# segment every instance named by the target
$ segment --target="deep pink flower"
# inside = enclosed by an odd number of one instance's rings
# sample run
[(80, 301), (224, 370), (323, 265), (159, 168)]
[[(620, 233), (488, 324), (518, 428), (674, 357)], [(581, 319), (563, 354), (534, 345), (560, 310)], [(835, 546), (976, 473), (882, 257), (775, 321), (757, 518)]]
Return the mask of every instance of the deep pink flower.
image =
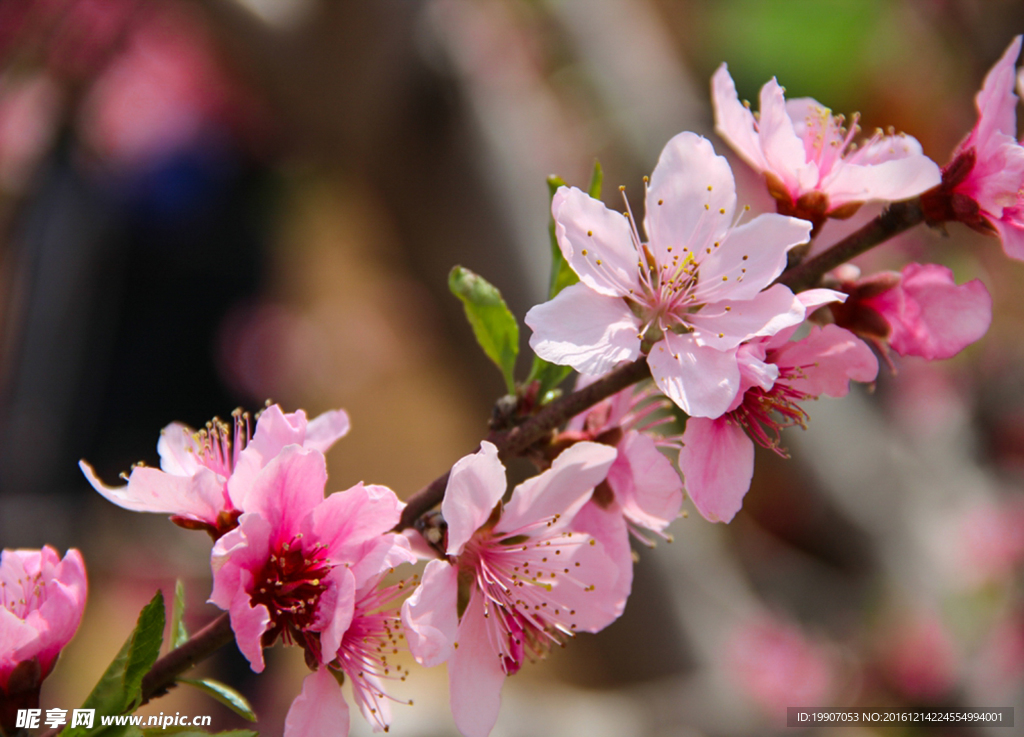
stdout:
[[(508, 483), (495, 446), (485, 441), (478, 452), (460, 460), (452, 469), (441, 510), (447, 525), (447, 559), (429, 561), (420, 586), (401, 608), (410, 649), (417, 661), (428, 667), (447, 661), (452, 712), (459, 730), (467, 737), (487, 737), (498, 717), (501, 687), (506, 676), (517, 672), (526, 658), (543, 656), (549, 648), (580, 631), (597, 632), (620, 616), (626, 601), (616, 584), (620, 568), (593, 536), (574, 529), (573, 524), (597, 484), (604, 479), (617, 454), (612, 447), (580, 441), (557, 456), (550, 469), (516, 487), (508, 505), (499, 505)], [(614, 539), (626, 539), (623, 529)]]
[(845, 303), (830, 306), (837, 324), (848, 328), (880, 345), (886, 341), (900, 356), (919, 356), (930, 360), (950, 358), (985, 334), (991, 322), (992, 300), (984, 284), (978, 279), (957, 286), (950, 270), (942, 265), (909, 263), (900, 274), (882, 273), (860, 280), (857, 268), (849, 265), (836, 270), (839, 288), (851, 296)]
[[(824, 394), (838, 398), (848, 393), (850, 379), (866, 382), (875, 380), (879, 363), (868, 346), (848, 331), (833, 325), (813, 327), (807, 337), (798, 341), (789, 341), (795, 327), (770, 338), (761, 338), (740, 346), (740, 359), (743, 387), (729, 411), (718, 419), (688, 418), (678, 460), (687, 491), (697, 510), (709, 521), (729, 522), (739, 510), (752, 478), (754, 462), (754, 442), (785, 456), (780, 446), (780, 429), (794, 425), (804, 426), (807, 415), (800, 402)], [(827, 290), (811, 290), (800, 295), (813, 303), (813, 293)]]
[(859, 129), (856, 115), (849, 130), (843, 127), (844, 118), (833, 116), (831, 110), (811, 98), (785, 100), (784, 91), (774, 78), (761, 88), (759, 117), (755, 117), (747, 105), (741, 104), (726, 65), (722, 64), (712, 77), (712, 96), (717, 132), (746, 163), (766, 177), (769, 190), (777, 200), (779, 212), (808, 219), (818, 228), (830, 217), (849, 217), (862, 202), (874, 200), (896, 201), (913, 197), (939, 184), (941, 178), (938, 166), (924, 155), (917, 139), (904, 135), (884, 135), (879, 131), (858, 146), (852, 142)]
[[(361, 484), (325, 498), (326, 467), (322, 453), (293, 444), (286, 447), (255, 475), (238, 527), (220, 537), (212, 551), (214, 585), (210, 601), (229, 612), (238, 647), (256, 672), (264, 670), (263, 649), (279, 638), (304, 648), (308, 665), (317, 672), (308, 678), (289, 712), (285, 737), (347, 734), (347, 711), (331, 671), (348, 675), (366, 717), (385, 727), (387, 714), (379, 678), (392, 675), (386, 659), (396, 640), (397, 618), (380, 610), (398, 593), (396, 589), (376, 590), (380, 575), (399, 563), (413, 561), (406, 539), (389, 531), (397, 522), (403, 505), (388, 488)], [(329, 682), (335, 682), (334, 690), (323, 696)]]
[(954, 152), (950, 162), (943, 168), (943, 184), (922, 198), (922, 206), (929, 221), (935, 223), (951, 220), (961, 221), (983, 232), (998, 233), (1007, 256), (1024, 261), (1024, 148), (1017, 141), (1016, 107), (1019, 99), (1013, 90), (1016, 82), (1015, 63), (1020, 53), (1022, 38), (1018, 35), (990, 71), (975, 99), (978, 115), (977, 124)]
[(0, 556), (0, 731), (14, 735), (17, 709), (38, 708), (39, 689), (42, 681), (52, 670), (59, 654), (75, 634), (81, 620), (87, 596), (87, 581), (83, 559), (78, 550), (69, 549), (63, 560), (53, 548), (46, 546), (40, 550), (4, 550)]
[(736, 347), (754, 336), (767, 336), (804, 320), (804, 308), (785, 285), (769, 285), (784, 269), (789, 248), (808, 240), (811, 224), (795, 218), (766, 213), (734, 228), (735, 186), (730, 167), (705, 139), (688, 132), (674, 137), (664, 148), (647, 190), (645, 230), (650, 241), (643, 244), (631, 217), (626, 218), (575, 188), (560, 188), (551, 202), (560, 250), (581, 281), (527, 312), (526, 322), (534, 331), (529, 344), (541, 358), (590, 374), (604, 374), (622, 360), (634, 360), (646, 353), (657, 387), (691, 416), (716, 417), (726, 410), (740, 386)]
[(126, 487), (111, 487), (104, 484), (85, 461), (80, 461), (80, 467), (92, 486), (105, 498), (123, 508), (134, 511), (170, 514), (176, 523), (189, 528), (208, 529), (215, 537), (234, 527), (238, 516), (245, 508), (246, 498), (258, 472), (289, 444), (325, 452), (349, 430), (348, 414), (341, 410), (329, 411), (308, 422), (302, 409), (286, 415), (278, 405), (270, 405), (259, 415), (255, 434), (250, 438), (248, 414), (235, 412), (231, 426), (215, 418), (203, 429), (196, 431), (181, 423), (173, 423), (164, 428), (157, 446), (162, 470), (137, 465), (132, 470)]

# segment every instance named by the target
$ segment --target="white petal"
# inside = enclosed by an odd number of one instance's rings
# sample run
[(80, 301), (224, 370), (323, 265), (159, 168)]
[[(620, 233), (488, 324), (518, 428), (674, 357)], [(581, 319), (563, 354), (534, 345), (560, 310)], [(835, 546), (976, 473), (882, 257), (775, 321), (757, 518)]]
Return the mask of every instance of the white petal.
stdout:
[(734, 178), (725, 157), (716, 155), (710, 141), (689, 132), (675, 135), (666, 145), (652, 174), (648, 191), (645, 227), (655, 259), (659, 265), (671, 263), (673, 254), (679, 254), (685, 246), (696, 253), (716, 241), (721, 241), (732, 222), (736, 201)]
[(697, 345), (691, 336), (667, 333), (665, 339), (656, 344), (647, 359), (657, 387), (661, 391), (691, 416), (717, 417), (727, 410), (738, 390), (740, 377), (735, 349), (723, 351)]
[(621, 213), (609, 209), (602, 203), (576, 188), (561, 187), (552, 199), (552, 212), (555, 222), (556, 237), (563, 256), (584, 283), (597, 292), (609, 296), (625, 296), (630, 290), (638, 287), (638, 254), (634, 245), (629, 220)]
[(552, 301), (533, 307), (526, 315), (525, 321), (534, 332), (530, 339), (530, 347), (542, 358), (553, 363), (571, 366), (582, 373), (601, 374), (608, 372), (623, 360), (633, 360), (640, 356), (639, 319), (633, 314), (623, 299), (599, 294), (581, 282), (563, 289)]
[(498, 458), (498, 449), (489, 441), (482, 441), (480, 450), (461, 459), (452, 467), (442, 504), (442, 514), (448, 526), (448, 555), (458, 555), (475, 532), (486, 522), (492, 511), (502, 497), (507, 487), (505, 468)]

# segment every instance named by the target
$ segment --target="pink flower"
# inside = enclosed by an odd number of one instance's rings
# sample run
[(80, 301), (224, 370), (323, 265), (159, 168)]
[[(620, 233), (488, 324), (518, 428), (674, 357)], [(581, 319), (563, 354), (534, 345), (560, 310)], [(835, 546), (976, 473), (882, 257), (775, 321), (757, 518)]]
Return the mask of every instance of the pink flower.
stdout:
[(835, 689), (836, 665), (825, 648), (809, 639), (799, 628), (789, 623), (765, 616), (742, 624), (733, 632), (726, 649), (726, 662), (733, 677), (747, 697), (769, 714), (778, 714), (784, 707), (799, 704), (826, 704)]
[(484, 441), (479, 452), (463, 458), (452, 469), (441, 510), (447, 525), (447, 560), (429, 561), (418, 589), (401, 607), (410, 649), (417, 661), (428, 667), (447, 661), (452, 712), (460, 732), (467, 737), (487, 737), (498, 717), (501, 687), (506, 676), (517, 672), (527, 657), (542, 656), (552, 646), (580, 631), (596, 632), (614, 621), (624, 609), (625, 598), (616, 588), (620, 567), (592, 536), (575, 530), (572, 523), (616, 458), (613, 447), (580, 441), (556, 457), (550, 469), (516, 487), (508, 505), (500, 505), (506, 486), (505, 471), (495, 446)]
[(859, 270), (849, 265), (839, 268), (835, 274), (840, 283), (838, 287), (851, 296), (845, 303), (830, 305), (836, 323), (850, 329), (880, 345), (885, 340), (900, 356), (919, 356), (930, 360), (950, 358), (985, 334), (991, 322), (992, 300), (984, 284), (979, 279), (957, 286), (950, 270), (942, 265), (909, 263), (900, 274), (883, 273), (858, 281)]
[(849, 218), (863, 202), (874, 200), (903, 200), (922, 193), (940, 182), (939, 167), (922, 153), (921, 145), (913, 138), (905, 135), (884, 135), (879, 131), (860, 145), (853, 144), (853, 137), (859, 130), (856, 114), (849, 130), (843, 127), (843, 116), (834, 117), (829, 109), (811, 98), (784, 100), (784, 91), (774, 78), (761, 88), (759, 117), (754, 116), (747, 105), (740, 103), (735, 85), (723, 63), (712, 77), (712, 96), (717, 132), (749, 166), (765, 175), (770, 193), (777, 199), (778, 212), (811, 220), (817, 231), (827, 218)]
[[(813, 327), (807, 337), (798, 341), (789, 340), (795, 329), (784, 331), (770, 338), (761, 338), (740, 346), (740, 355), (743, 384), (741, 391), (726, 414), (716, 419), (688, 418), (682, 440), (679, 462), (687, 491), (697, 510), (709, 521), (729, 522), (739, 510), (753, 475), (755, 442), (786, 457), (780, 446), (780, 429), (795, 425), (804, 426), (808, 416), (799, 403), (824, 394), (838, 398), (848, 393), (850, 379), (866, 382), (874, 380), (878, 370), (877, 360), (868, 346), (849, 332), (833, 324), (821, 328)], [(811, 294), (826, 289), (801, 293), (812, 309), (815, 298)]]
[(680, 133), (667, 144), (649, 182), (645, 228), (650, 242), (642, 243), (631, 217), (626, 219), (576, 188), (561, 188), (553, 199), (552, 208), (560, 250), (581, 281), (527, 312), (526, 322), (534, 331), (529, 344), (541, 358), (590, 374), (604, 374), (622, 360), (635, 360), (645, 353), (657, 386), (691, 416), (716, 417), (726, 410), (740, 386), (735, 348), (750, 337), (771, 335), (804, 319), (804, 308), (785, 285), (768, 286), (784, 269), (788, 249), (808, 239), (811, 224), (793, 218), (767, 213), (734, 228), (735, 185), (726, 159), (715, 154), (709, 142), (693, 133)]
[(916, 703), (937, 703), (951, 691), (956, 684), (960, 660), (955, 644), (948, 629), (934, 613), (923, 611), (914, 614), (898, 624), (884, 637), (880, 647), (880, 668), (886, 679), (900, 694)]
[(162, 471), (137, 464), (132, 470), (126, 487), (107, 487), (83, 459), (79, 465), (93, 488), (114, 504), (133, 511), (169, 514), (176, 523), (192, 529), (207, 529), (215, 538), (233, 528), (239, 515), (245, 508), (245, 501), (257, 473), (288, 445), (294, 444), (324, 452), (349, 431), (348, 415), (342, 410), (329, 411), (308, 422), (302, 409), (285, 415), (278, 405), (270, 405), (259, 415), (254, 436), (250, 439), (248, 414), (235, 411), (232, 427), (216, 418), (198, 432), (181, 423), (173, 423), (164, 428), (157, 446)]
[[(618, 454), (605, 479), (596, 487), (592, 500), (588, 503), (623, 515), (633, 534), (647, 545), (652, 544), (639, 530), (646, 529), (663, 536), (668, 525), (678, 517), (682, 503), (682, 482), (668, 458), (657, 449), (659, 445), (672, 445), (672, 440), (650, 434), (656, 427), (673, 418), (651, 415), (665, 409), (666, 400), (658, 399), (653, 386), (637, 390), (634, 386), (623, 390), (570, 420), (564, 432), (554, 439), (556, 447), (562, 442), (596, 441), (615, 447)], [(577, 390), (600, 377), (581, 375), (577, 385)]]
[(1022, 37), (1018, 35), (989, 72), (975, 100), (978, 113), (977, 124), (958, 147), (942, 173), (942, 185), (921, 199), (928, 222), (937, 223), (953, 220), (963, 222), (980, 231), (999, 234), (1006, 255), (1024, 261), (1024, 148), (1017, 141), (1016, 109), (1018, 98), (1014, 91), (1016, 61), (1020, 53)]
[(62, 561), (54, 548), (46, 546), (40, 550), (4, 550), (0, 556), (0, 731), (14, 735), (17, 709), (38, 708), (39, 689), (43, 679), (51, 672), (59, 654), (75, 634), (83, 614), (87, 592), (87, 583), (84, 563), (80, 552), (70, 548)]
[(376, 590), (380, 575), (397, 564), (414, 560), (404, 538), (388, 531), (398, 522), (402, 504), (386, 487), (358, 484), (347, 491), (324, 497), (327, 467), (320, 451), (288, 445), (256, 474), (237, 527), (219, 538), (212, 551), (214, 585), (210, 601), (229, 612), (238, 647), (257, 673), (264, 669), (263, 649), (279, 638), (304, 648), (308, 665), (317, 672), (306, 678), (301, 695), (293, 702), (286, 723), (285, 737), (347, 734), (348, 712), (344, 703), (331, 672), (347, 674), (353, 685), (357, 701), (368, 718), (385, 728), (388, 714), (379, 678), (391, 676), (386, 653), (394, 647), (397, 618), (380, 610), (397, 595), (397, 588)]

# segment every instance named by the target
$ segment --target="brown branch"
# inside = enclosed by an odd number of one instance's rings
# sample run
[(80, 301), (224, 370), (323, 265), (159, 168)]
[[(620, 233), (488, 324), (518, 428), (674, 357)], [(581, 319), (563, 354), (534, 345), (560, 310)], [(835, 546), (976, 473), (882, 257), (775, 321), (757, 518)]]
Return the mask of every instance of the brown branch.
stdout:
[(873, 220), (820, 254), (784, 272), (776, 281), (789, 287), (795, 292), (815, 287), (826, 273), (887, 240), (926, 220), (918, 197), (911, 200), (893, 203)]
[(152, 698), (163, 694), (172, 686), (180, 675), (212, 655), (217, 650), (231, 642), (235, 638), (230, 623), (230, 615), (225, 612), (196, 633), (180, 646), (172, 650), (157, 660), (142, 681), (142, 704), (146, 703)]
[[(486, 439), (497, 446), (500, 458), (505, 459), (519, 455), (569, 419), (617, 392), (651, 375), (645, 355), (633, 362), (618, 368), (586, 387), (553, 401), (521, 424), (507, 431), (491, 433)], [(448, 476), (447, 472), (418, 491), (408, 500), (396, 529), (401, 530), (412, 526), (418, 517), (441, 502), (447, 485)]]

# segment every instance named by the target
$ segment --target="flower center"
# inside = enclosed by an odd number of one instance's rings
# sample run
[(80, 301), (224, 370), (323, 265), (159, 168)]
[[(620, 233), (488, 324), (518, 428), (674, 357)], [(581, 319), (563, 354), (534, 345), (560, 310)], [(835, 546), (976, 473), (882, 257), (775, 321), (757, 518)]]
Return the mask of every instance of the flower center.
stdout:
[(797, 425), (806, 429), (807, 413), (797, 404), (810, 396), (804, 392), (792, 388), (785, 380), (800, 375), (801, 368), (780, 369), (780, 376), (768, 392), (756, 386), (747, 390), (741, 404), (728, 415), (743, 427), (755, 442), (785, 458), (789, 457), (787, 451), (781, 447), (781, 429)]
[(23, 578), (18, 578), (13, 586), (9, 586), (6, 581), (0, 581), (0, 606), (7, 609), (20, 619), (24, 620), (30, 612), (38, 609), (44, 597), (44, 591), (46, 583), (42, 578), (42, 572)]
[(239, 408), (232, 412), (233, 421), (230, 425), (216, 417), (207, 423), (206, 427), (193, 434), (192, 438), (194, 443), (197, 462), (225, 478), (231, 477), (239, 455), (251, 439), (250, 415)]
[(312, 650), (314, 655), (319, 656), (319, 635), (309, 629), (315, 622), (319, 598), (327, 588), (326, 577), (331, 569), (322, 543), (318, 543), (310, 550), (303, 550), (300, 534), (288, 542), (281, 544), (270, 556), (267, 562), (255, 577), (250, 595), (253, 605), (264, 604), (271, 618), (271, 626), (263, 637), (263, 647), (270, 647), (280, 634), (287, 644), (296, 643)]
[[(576, 634), (575, 610), (561, 604), (551, 594), (554, 587), (560, 585), (574, 585), (586, 590), (594, 590), (577, 579), (581, 572), (580, 563), (570, 560), (576, 548), (590, 540), (586, 534), (568, 532), (523, 534), (526, 530), (498, 533), (485, 529), (474, 536), (459, 557), (460, 581), (476, 588), (475, 595), (483, 596), (484, 617), (491, 632), (490, 641), (496, 646), (505, 674), (517, 673), (525, 659), (543, 658), (551, 647)], [(556, 523), (560, 514), (536, 525), (542, 529)]]

